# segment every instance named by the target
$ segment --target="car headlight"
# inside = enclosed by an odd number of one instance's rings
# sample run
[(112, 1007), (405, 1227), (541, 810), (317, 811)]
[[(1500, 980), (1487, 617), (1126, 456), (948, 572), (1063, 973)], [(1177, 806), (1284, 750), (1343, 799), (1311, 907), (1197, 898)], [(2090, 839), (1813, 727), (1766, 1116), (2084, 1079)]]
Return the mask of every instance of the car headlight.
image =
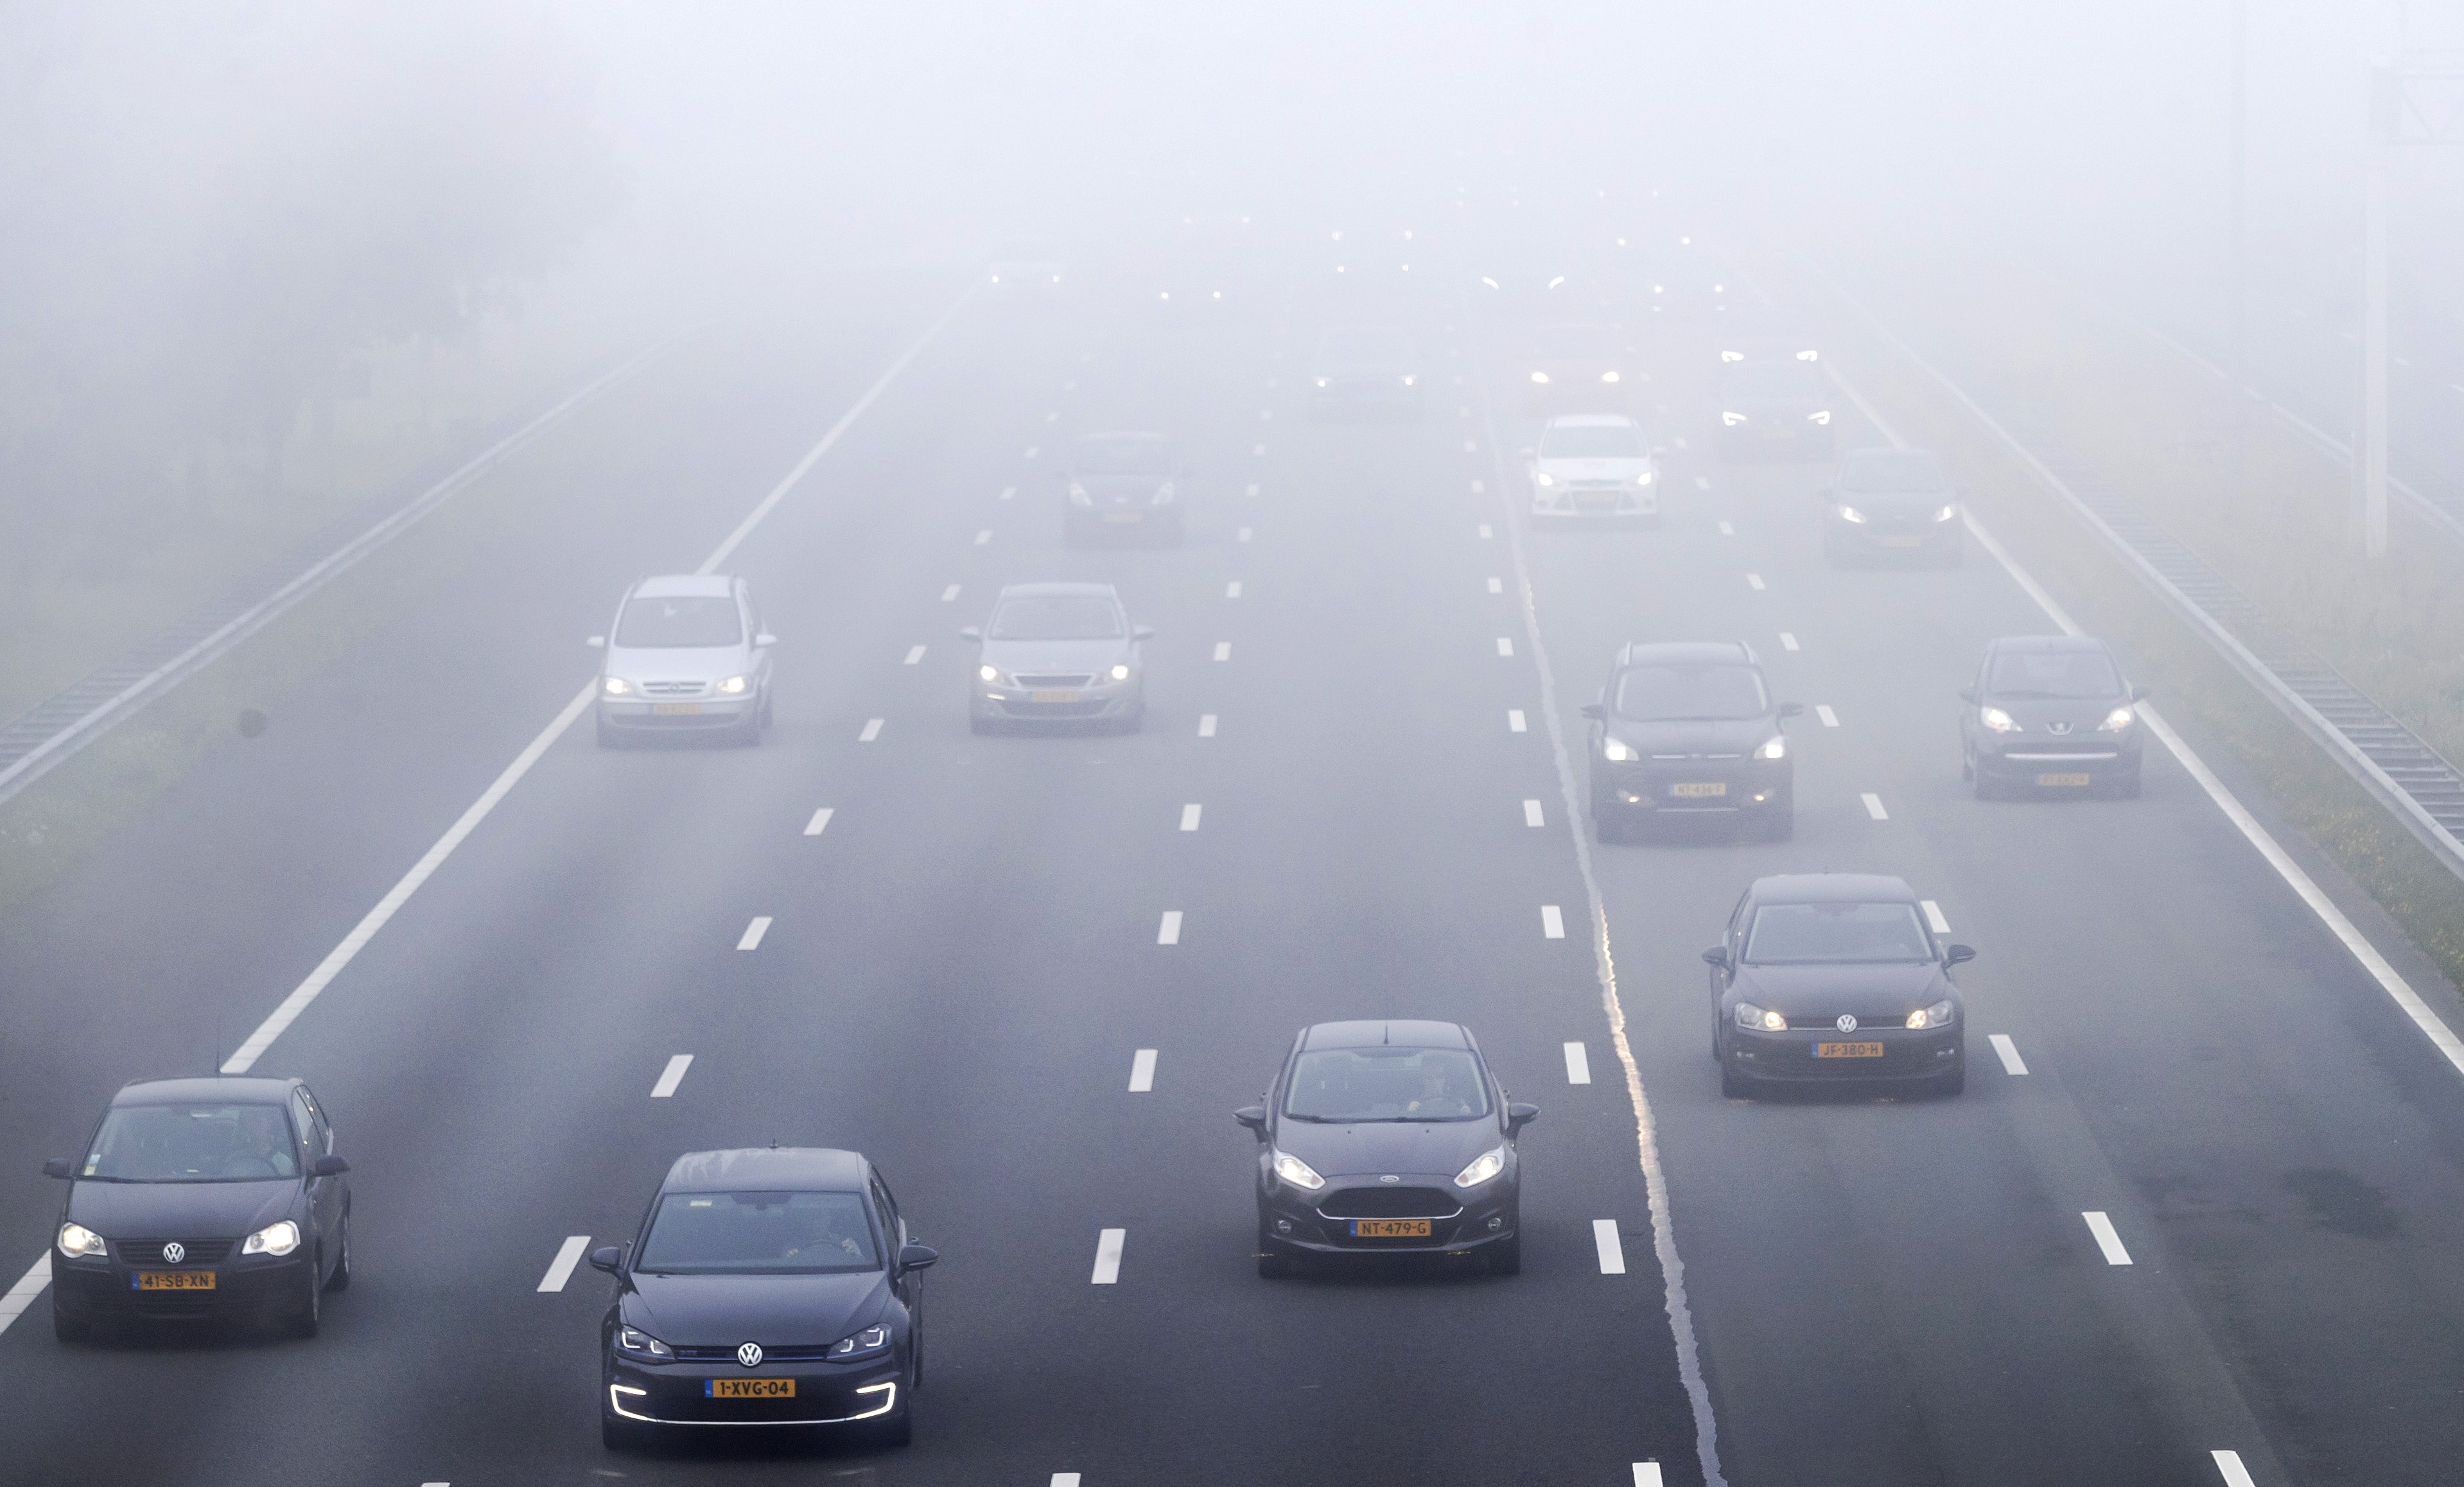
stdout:
[(1157, 488), (1153, 496), (1153, 504), (1164, 504), (1173, 501), (1176, 495), (1175, 482), (1165, 481)]
[(745, 691), (751, 683), (751, 677), (744, 675), (737, 675), (721, 680), (716, 685), (715, 691), (725, 695), (737, 695)]
[(1542, 487), (1553, 487), (1556, 483), (1553, 477), (1546, 471), (1535, 471), (1533, 477), (1536, 484)]
[(1785, 735), (1775, 735), (1757, 748), (1754, 755), (1757, 759), (1768, 760), (1775, 760), (1784, 759), (1787, 755), (1787, 740)]
[(2135, 711), (2129, 705), (2115, 708), (2099, 726), (2099, 732), (2118, 733), (2131, 726), (2135, 721)]
[(1865, 524), (1868, 518), (1859, 511), (1850, 506), (1842, 505), (1837, 508), (1837, 514), (1841, 520), (1854, 524)]
[(1954, 1003), (1949, 999), (1945, 999), (1929, 1007), (1912, 1012), (1906, 1018), (1905, 1026), (1910, 1029), (1941, 1028), (1949, 1024), (1955, 1014)]
[(300, 1243), (300, 1233), (297, 1223), (286, 1219), (271, 1224), (249, 1236), (243, 1242), (241, 1253), (245, 1255), (262, 1254), (278, 1257), (287, 1255), (297, 1249)]
[(612, 676), (603, 678), (603, 695), (617, 696), (631, 694), (635, 689), (631, 683), (624, 679)]
[(1067, 498), (1074, 506), (1092, 506), (1091, 494), (1079, 483), (1072, 481), (1067, 487)]
[(1745, 359), (1745, 354), (1741, 352), (1725, 350), (1720, 353), (1723, 362), (1731, 362), (1740, 361)]
[(1614, 370), (1607, 370), (1601, 376), (1600, 381), (1605, 383), (1617, 383), (1620, 380), (1619, 372)]
[(1331, 379), (1324, 377), (1319, 377), (1313, 380), (1315, 386), (1319, 388), (1325, 388), (1331, 385)]
[(886, 1351), (890, 1345), (891, 1328), (886, 1324), (874, 1324), (832, 1345), (827, 1353), (828, 1361), (845, 1362)]
[(1111, 668), (1111, 678), (1115, 681), (1123, 681), (1128, 679), (1130, 675), (1130, 668), (1127, 664), (1115, 664)]
[(997, 668), (988, 664), (979, 666), (979, 679), (983, 682), (989, 684), (998, 684), (1001, 679), (1001, 673)]
[(1735, 1008), (1736, 1025), (1746, 1030), (1782, 1032), (1788, 1029), (1787, 1019), (1781, 1013), (1740, 1001)]
[(1797, 360), (1805, 361), (1815, 361), (1818, 358), (1818, 349), (1804, 349), (1796, 352), (1795, 356)]
[(62, 1224), (57, 1240), (58, 1248), (63, 1255), (74, 1257), (103, 1257), (106, 1253), (106, 1243), (101, 1236), (77, 1223), (71, 1222)]
[(1502, 1146), (1480, 1155), (1454, 1176), (1454, 1186), (1465, 1189), (1476, 1187), (1497, 1177), (1503, 1170), (1506, 1148)]
[(1400, 377), (1401, 383), (1408, 387), (1416, 385), (1417, 378), (1415, 374), (1405, 374)]
[(1634, 480), (1638, 486), (1647, 486), (1653, 483), (1655, 476), (1655, 470), (1646, 469), (1639, 473)]
[(1725, 426), (1732, 426), (1743, 424), (1749, 421), (1746, 415), (1736, 412), (1724, 410), (1721, 415)]
[(1608, 736), (1603, 739), (1602, 747), (1604, 759), (1614, 762), (1631, 762), (1639, 759), (1640, 755), (1632, 746), (1614, 736)]
[(1980, 709), (1979, 720), (1982, 726), (1998, 733), (2014, 733), (2020, 731), (2020, 727), (2006, 711), (1991, 706), (1985, 706)]
[(1818, 425), (1828, 426), (1832, 416), (1830, 410), (1825, 409), (1815, 411), (1808, 415), (1809, 420)]
[(1551, 380), (1548, 374), (1543, 371), (1536, 370), (1530, 373), (1530, 381), (1537, 384), (1548, 384)]
[(673, 1360), (673, 1351), (669, 1345), (647, 1333), (628, 1326), (620, 1326), (616, 1333), (616, 1343), (620, 1351), (637, 1356), (662, 1360)]
[(1325, 1179), (1313, 1170), (1308, 1164), (1292, 1154), (1277, 1151), (1273, 1161), (1273, 1170), (1283, 1179), (1304, 1189), (1315, 1190), (1325, 1186)]
[(1946, 522), (1955, 519), (1957, 513), (1955, 504), (1946, 503), (1935, 514), (1933, 519), (1937, 522)]

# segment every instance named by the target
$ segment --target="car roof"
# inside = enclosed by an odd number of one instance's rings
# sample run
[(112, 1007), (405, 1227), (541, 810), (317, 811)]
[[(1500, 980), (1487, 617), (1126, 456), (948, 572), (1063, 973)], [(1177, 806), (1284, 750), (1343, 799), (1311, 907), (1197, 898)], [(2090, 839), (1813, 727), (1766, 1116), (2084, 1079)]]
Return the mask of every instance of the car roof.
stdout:
[(2101, 640), (2087, 636), (2051, 635), (1999, 637), (1990, 643), (1989, 648), (1995, 651), (2075, 652), (2109, 653), (2109, 648)]
[(1625, 415), (1608, 414), (1559, 415), (1550, 419), (1543, 428), (1567, 427), (1620, 426), (1639, 426), (1636, 420)]
[(1884, 901), (1916, 902), (1914, 892), (1903, 879), (1889, 874), (1826, 873), (1774, 875), (1756, 880), (1749, 890), (1756, 903), (1807, 903), (1855, 901), (1868, 902)]
[(1629, 642), (1618, 653), (1617, 665), (1620, 667), (1642, 664), (1675, 662), (1722, 662), (1757, 664), (1751, 645), (1740, 641), (1719, 642)]
[(117, 1092), (112, 1102), (114, 1106), (216, 1102), (242, 1104), (281, 1104), (299, 1080), (283, 1078), (216, 1077), (170, 1078), (131, 1082)]
[(1094, 595), (1117, 600), (1117, 590), (1113, 584), (1089, 581), (1038, 581), (1004, 585), (999, 595), (1000, 600), (1017, 597)]
[(716, 1192), (749, 1190), (861, 1191), (865, 1185), (869, 1165), (860, 1153), (833, 1148), (773, 1147), (690, 1152), (676, 1158), (662, 1185), (662, 1192)]
[(635, 584), (631, 595), (642, 598), (700, 597), (725, 597), (733, 592), (734, 578), (724, 575), (674, 575), (646, 578)]
[(1300, 1040), (1305, 1050), (1383, 1046), (1470, 1048), (1470, 1035), (1460, 1025), (1443, 1021), (1406, 1019), (1336, 1021), (1312, 1025), (1303, 1030)]

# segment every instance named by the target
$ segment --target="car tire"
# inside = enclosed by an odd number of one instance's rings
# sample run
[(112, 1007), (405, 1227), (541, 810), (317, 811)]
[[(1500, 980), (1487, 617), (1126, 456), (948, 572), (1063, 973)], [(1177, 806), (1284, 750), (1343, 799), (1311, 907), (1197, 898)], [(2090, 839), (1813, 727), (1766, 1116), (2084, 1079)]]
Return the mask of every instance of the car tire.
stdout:
[(1751, 1096), (1750, 1081), (1739, 1073), (1730, 1060), (1724, 1060), (1721, 1068), (1723, 1097), (1730, 1099), (1746, 1099)]
[(1965, 1067), (1953, 1069), (1949, 1075), (1938, 1077), (1928, 1082), (1927, 1093), (1938, 1098), (1949, 1098), (1959, 1096), (1964, 1091), (1965, 1080)]
[(1485, 1248), (1485, 1257), (1489, 1273), (1498, 1276), (1512, 1276), (1521, 1274), (1520, 1233), (1505, 1239), (1493, 1242)]
[(1972, 788), (1974, 799), (1985, 800), (1996, 798), (2000, 793), (2000, 787), (1980, 767), (1972, 771)]
[(891, 1414), (876, 1424), (872, 1433), (875, 1444), (887, 1448), (903, 1448), (912, 1445), (913, 1436), (913, 1417), (912, 1405), (901, 1405)]
[(634, 1453), (642, 1450), (650, 1442), (646, 1429), (637, 1423), (612, 1418), (603, 1414), (602, 1423), (603, 1448), (610, 1452)]
[(1961, 757), (1960, 778), (1965, 783), (1972, 783), (1976, 777), (1974, 762), (1964, 749)]
[(1713, 1010), (1713, 1029), (1711, 1037), (1710, 1055), (1715, 1061), (1725, 1064), (1726, 1057), (1724, 1042), (1725, 1028), (1727, 1019), (1716, 1001)]
[(1256, 1252), (1257, 1273), (1261, 1279), (1287, 1279), (1295, 1274), (1297, 1266), (1290, 1255), (1276, 1245), (1267, 1236), (1262, 1220), (1257, 1237)]
[(734, 743), (739, 748), (750, 748), (759, 747), (762, 740), (762, 724), (759, 706), (746, 714), (744, 721), (737, 730)]
[(762, 693), (759, 715), (759, 727), (765, 730), (771, 728), (774, 720), (772, 695), (766, 688)]
[(285, 1329), (290, 1336), (302, 1340), (315, 1338), (319, 1332), (321, 1322), (321, 1301), (323, 1292), (321, 1254), (313, 1257), (305, 1271), (304, 1295), (296, 1304)]
[(348, 1290), (352, 1279), (350, 1239), (350, 1216), (347, 1209), (339, 1226), (338, 1238), (338, 1257), (333, 1270), (323, 1287), (328, 1292), (338, 1293)]
[(614, 749), (623, 747), (625, 741), (619, 733), (608, 726), (604, 719), (595, 720), (595, 735), (597, 747), (604, 749)]
[(95, 1342), (98, 1334), (94, 1323), (88, 1319), (73, 1316), (59, 1305), (55, 1297), (52, 1311), (55, 1340), (62, 1344), (80, 1345)]

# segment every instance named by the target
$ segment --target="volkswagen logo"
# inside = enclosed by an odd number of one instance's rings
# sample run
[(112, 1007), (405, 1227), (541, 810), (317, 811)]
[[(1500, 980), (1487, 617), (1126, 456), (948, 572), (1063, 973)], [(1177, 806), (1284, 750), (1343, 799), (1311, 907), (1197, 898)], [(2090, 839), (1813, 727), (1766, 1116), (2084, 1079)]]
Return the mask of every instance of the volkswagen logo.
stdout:
[(764, 1358), (763, 1350), (758, 1343), (748, 1341), (740, 1345), (736, 1353), (737, 1359), (742, 1367), (749, 1368), (757, 1367)]
[(1856, 1031), (1859, 1025), (1856, 1016), (1843, 1014), (1836, 1021), (1836, 1026), (1840, 1033), (1850, 1033)]
[(163, 1258), (166, 1263), (175, 1264), (183, 1263), (187, 1254), (185, 1245), (178, 1241), (172, 1241), (165, 1244), (163, 1249)]
[(2071, 730), (2073, 725), (2066, 721), (2058, 721), (2048, 724), (2049, 732), (2057, 734), (2067, 734)]
[(1398, 1175), (1392, 1174), (1380, 1175), (1379, 1180), (1381, 1183), (1392, 1184), (1399, 1182)]

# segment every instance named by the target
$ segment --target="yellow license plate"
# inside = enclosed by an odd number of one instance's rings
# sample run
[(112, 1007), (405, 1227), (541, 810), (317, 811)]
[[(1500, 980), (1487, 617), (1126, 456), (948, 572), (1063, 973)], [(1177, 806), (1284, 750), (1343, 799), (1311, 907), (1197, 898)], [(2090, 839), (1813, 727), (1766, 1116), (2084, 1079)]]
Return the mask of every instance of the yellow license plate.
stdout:
[(1075, 690), (1039, 690), (1031, 693), (1031, 700), (1036, 703), (1074, 703), (1082, 700), (1082, 692)]
[(1135, 510), (1111, 511), (1105, 513), (1103, 520), (1111, 523), (1136, 523), (1142, 520), (1143, 513)]
[(657, 703), (652, 705), (652, 712), (657, 715), (692, 715), (698, 714), (703, 711), (700, 703)]
[(132, 1274), (132, 1289), (143, 1291), (208, 1291), (216, 1289), (216, 1277), (212, 1271), (141, 1271)]
[(1915, 536), (1886, 536), (1881, 539), (1881, 546), (1895, 548), (1912, 548), (1920, 545), (1923, 539)]
[(1431, 1219), (1357, 1219), (1351, 1221), (1350, 1232), (1353, 1237), (1427, 1237), (1431, 1236)]
[(1705, 782), (1702, 783), (1677, 783), (1670, 786), (1672, 797), (1680, 798), (1714, 798), (1726, 797), (1727, 787), (1725, 782)]
[(1856, 1042), (1821, 1042), (1815, 1044), (1815, 1057), (1819, 1058), (1883, 1058), (1883, 1044), (1878, 1041), (1859, 1041)]
[(2036, 785), (2043, 787), (2083, 787), (2091, 784), (2091, 776), (2084, 773), (2041, 773), (2036, 776)]
[(705, 1398), (791, 1398), (796, 1396), (796, 1381), (792, 1379), (769, 1378), (737, 1378), (705, 1380)]

